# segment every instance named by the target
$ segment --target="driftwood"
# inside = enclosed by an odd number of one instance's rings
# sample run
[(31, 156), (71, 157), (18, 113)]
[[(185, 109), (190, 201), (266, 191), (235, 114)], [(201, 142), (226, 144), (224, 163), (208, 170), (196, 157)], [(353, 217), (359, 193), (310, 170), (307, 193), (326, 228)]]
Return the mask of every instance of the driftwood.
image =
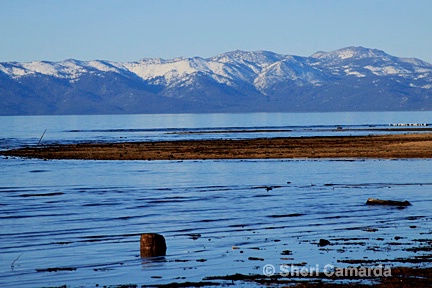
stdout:
[(368, 205), (379, 205), (398, 206), (410, 206), (411, 204), (408, 200), (403, 201), (385, 200), (370, 198), (369, 197), (366, 203)]
[(166, 250), (167, 248), (165, 239), (162, 235), (155, 233), (150, 233), (146, 234), (142, 234), (140, 240), (140, 256), (143, 258), (148, 257), (152, 257), (165, 256), (166, 254)]

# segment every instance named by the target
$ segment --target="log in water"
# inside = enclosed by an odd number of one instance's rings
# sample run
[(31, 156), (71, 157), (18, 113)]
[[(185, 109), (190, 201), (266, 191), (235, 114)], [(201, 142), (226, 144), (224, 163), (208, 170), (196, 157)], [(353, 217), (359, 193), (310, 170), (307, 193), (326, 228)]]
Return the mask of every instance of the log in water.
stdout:
[(154, 257), (165, 256), (167, 248), (165, 239), (162, 235), (155, 233), (145, 233), (147, 234), (142, 234), (140, 240), (140, 254), (141, 258), (150, 257)]
[(406, 200), (404, 201), (386, 200), (379, 199), (369, 198), (366, 203), (368, 205), (378, 205), (397, 206), (411, 206), (411, 204), (410, 202)]

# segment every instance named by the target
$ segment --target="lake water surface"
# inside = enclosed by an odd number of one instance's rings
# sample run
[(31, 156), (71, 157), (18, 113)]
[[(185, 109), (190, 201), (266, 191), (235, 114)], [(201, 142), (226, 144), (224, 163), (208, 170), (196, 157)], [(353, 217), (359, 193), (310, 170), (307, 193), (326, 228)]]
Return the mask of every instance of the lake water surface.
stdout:
[[(378, 262), (388, 266), (409, 265), (404, 259), (418, 257), (422, 253), (409, 250), (422, 244), (432, 236), (431, 212), (432, 202), (432, 163), (429, 159), (373, 160), (281, 160), (121, 161), (42, 160), (0, 157), (0, 225), (0, 287), (42, 287), (53, 286), (88, 287), (127, 284), (161, 284), (191, 281), (201, 281), (207, 277), (237, 274), (261, 274), (265, 264), (279, 265), (286, 264), (302, 267), (346, 266), (342, 259), (389, 260)], [(279, 137), (344, 134), (348, 135), (384, 133), (372, 129), (388, 127), (391, 123), (431, 123), (431, 112), (399, 112), (395, 113), (295, 113), (164, 115), (64, 116), (0, 117), (0, 149), (36, 145), (47, 128), (41, 144), (59, 143), (174, 140), (179, 139)], [(140, 259), (139, 254), (140, 233), (155, 232), (165, 236), (168, 248), (166, 257), (162, 259)], [(365, 206), (368, 197), (398, 200), (409, 200), (413, 205), (405, 209)], [(332, 245), (320, 248), (317, 244), (320, 239), (328, 239)]]

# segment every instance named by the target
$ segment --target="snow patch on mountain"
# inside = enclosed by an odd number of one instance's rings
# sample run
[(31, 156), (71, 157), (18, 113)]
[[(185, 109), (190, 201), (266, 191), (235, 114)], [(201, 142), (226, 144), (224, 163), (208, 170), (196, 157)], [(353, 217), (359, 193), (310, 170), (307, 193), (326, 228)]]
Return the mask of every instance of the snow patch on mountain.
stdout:
[[(183, 78), (193, 74), (200, 73), (208, 74), (214, 76), (223, 76), (227, 77), (226, 73), (224, 73), (223, 64), (210, 62), (200, 57), (196, 57), (194, 58), (176, 58), (171, 60), (157, 59), (154, 61), (147, 59), (139, 62), (123, 63), (123, 67), (127, 70), (135, 74), (144, 80), (151, 80), (161, 78), (163, 78), (165, 83), (169, 85), (175, 82), (179, 81)], [(212, 77), (215, 79), (221, 79), (218, 77)]]
[(364, 68), (371, 71), (374, 74), (379, 76), (394, 75), (398, 75), (409, 74), (410, 72), (408, 70), (401, 68), (393, 66), (375, 67), (377, 66), (366, 65)]
[(282, 60), (286, 56), (267, 51), (257, 51), (253, 52), (237, 50), (230, 52), (224, 53), (208, 59), (208, 60), (222, 63), (237, 64), (239, 63), (244, 64), (252, 64), (260, 67), (264, 67), (277, 61)]
[(45, 74), (43, 75), (58, 76), (59, 74), (59, 68), (61, 67), (58, 63), (57, 65), (52, 63), (46, 62), (40, 61), (42, 62), (35, 62), (26, 63), (22, 66), (27, 72), (31, 74), (36, 73)]
[(340, 53), (336, 56), (339, 57), (341, 59), (346, 59), (354, 57), (356, 55), (355, 51), (351, 50), (342, 50), (344, 51), (340, 51)]
[(431, 64), (425, 61), (415, 58), (398, 58), (400, 62), (408, 63), (416, 66), (431, 67)]
[(312, 58), (328, 60), (339, 60), (355, 59), (357, 60), (367, 58), (373, 58), (380, 57), (385, 60), (389, 60), (388, 55), (384, 52), (380, 50), (361, 47), (347, 47), (335, 51), (329, 52), (324, 52), (320, 51), (315, 53), (311, 55)]
[(8, 67), (8, 65), (0, 64), (0, 70), (6, 73), (12, 77), (16, 79), (21, 77), (39, 74), (44, 75), (50, 76), (58, 78), (67, 78), (74, 79), (78, 77), (87, 71), (85, 67), (79, 61), (73, 60), (68, 60), (60, 62), (55, 62), (39, 61), (23, 63), (14, 63)]
[(345, 69), (344, 71), (346, 75), (350, 75), (355, 76), (360, 78), (362, 77), (366, 77), (366, 75), (361, 73), (357, 71), (353, 71), (352, 69)]
[(91, 60), (93, 61), (86, 62), (86, 65), (98, 71), (105, 72), (120, 72), (118, 67), (116, 67), (115, 63), (106, 62), (97, 60)]
[(130, 63), (125, 63), (124, 66), (126, 69), (135, 74), (141, 78), (147, 80), (158, 77), (164, 77), (169, 84), (174, 79), (184, 75), (193, 73), (198, 71), (191, 64), (187, 59), (180, 59), (178, 60), (168, 61), (160, 63), (150, 63), (146, 62)]
[(267, 67), (258, 75), (254, 81), (254, 86), (260, 91), (266, 95), (266, 90), (281, 82), (290, 82), (297, 86), (303, 86), (309, 84), (317, 86), (322, 82), (322, 72), (315, 67), (310, 66), (305, 58), (290, 56), (285, 57), (282, 61), (278, 61)]

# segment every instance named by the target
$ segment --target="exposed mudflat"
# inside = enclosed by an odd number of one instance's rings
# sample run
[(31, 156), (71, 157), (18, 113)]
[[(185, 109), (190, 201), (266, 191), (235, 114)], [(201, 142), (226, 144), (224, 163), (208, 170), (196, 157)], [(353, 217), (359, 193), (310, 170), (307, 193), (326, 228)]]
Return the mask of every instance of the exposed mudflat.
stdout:
[(106, 160), (177, 160), (200, 159), (272, 159), (295, 158), (432, 158), (432, 133), (423, 133), (421, 134), (402, 134), (367, 136), (339, 136), (305, 137), (273, 138), (231, 140), (192, 140), (145, 142), (104, 143), (89, 143), (65, 145), (52, 145), (41, 147), (33, 147), (0, 152), (4, 155), (35, 158), (56, 159), (83, 159)]

